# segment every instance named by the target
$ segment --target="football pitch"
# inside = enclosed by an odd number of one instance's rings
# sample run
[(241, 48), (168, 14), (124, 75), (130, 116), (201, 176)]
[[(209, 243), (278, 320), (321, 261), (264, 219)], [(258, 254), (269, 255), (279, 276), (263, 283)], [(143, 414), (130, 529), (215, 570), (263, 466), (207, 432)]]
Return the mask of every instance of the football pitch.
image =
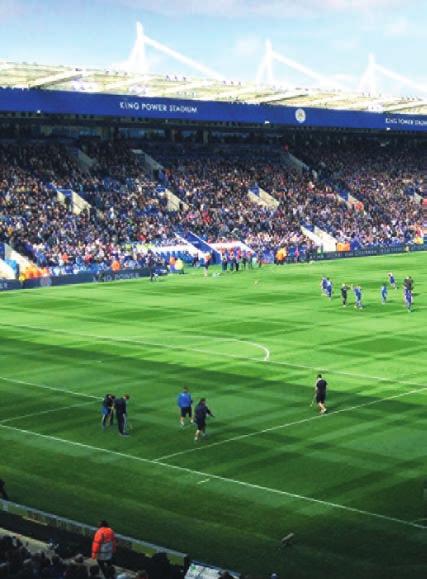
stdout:
[[(1, 448), (0, 477), (6, 480), (11, 500), (94, 525), (105, 517), (116, 531), (190, 554), (195, 559), (265, 577), (274, 570), (287, 578), (426, 578), (427, 517), (423, 494), (427, 473), (427, 253), (420, 253), (274, 267), (204, 278), (201, 269), (150, 283), (147, 279), (0, 293), (0, 440)], [(215, 417), (209, 420), (206, 438), (195, 444), (193, 425), (179, 426), (176, 398), (183, 385), (188, 385), (195, 400), (205, 396)], [(130, 437), (119, 437), (116, 427), (101, 431), (100, 402), (106, 393), (129, 394)], [(400, 284), (407, 274), (415, 278), (414, 311), (409, 314), (403, 306), (401, 288), (389, 291), (389, 304), (380, 304), (380, 285), (392, 270)], [(315, 376), (321, 370), (328, 382), (328, 414), (321, 417), (311, 405)], [(342, 282), (362, 284), (365, 310), (354, 310), (352, 294), (348, 308), (342, 308), (338, 290)], [(332, 302), (319, 294), (321, 275), (331, 276), (335, 288)], [(281, 549), (280, 539), (293, 531), (296, 544)]]

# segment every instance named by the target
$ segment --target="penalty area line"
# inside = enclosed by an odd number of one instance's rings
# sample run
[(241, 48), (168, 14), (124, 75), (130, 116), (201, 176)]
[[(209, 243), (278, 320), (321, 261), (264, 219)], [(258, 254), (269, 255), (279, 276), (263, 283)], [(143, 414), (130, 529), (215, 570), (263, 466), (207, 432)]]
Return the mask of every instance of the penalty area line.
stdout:
[(425, 526), (406, 520), (365, 510), (315, 498), (244, 481), (206, 472), (140, 457), (130, 454), (98, 447), (32, 431), (11, 426), (0, 424), (0, 429), (7, 430), (51, 441), (56, 443), (68, 445), (87, 450), (101, 453), (129, 460), (133, 460), (144, 464), (151, 465), (167, 470), (193, 475), (245, 488), (301, 501), (318, 505), (324, 507), (352, 513), (360, 516), (367, 517), (420, 530), (426, 530)]
[(0, 424), (10, 423), (10, 422), (43, 415), (81, 407), (94, 403), (94, 400), (84, 402), (80, 403), (66, 406), (62, 406), (57, 408), (40, 411), (18, 416), (12, 417), (6, 419), (0, 420)]
[(4, 376), (0, 376), (1, 381), (13, 383), (21, 385), (31, 386), (52, 391), (57, 392), (79, 396), (85, 398), (89, 398), (95, 400), (101, 400), (102, 397), (70, 390), (38, 383), (27, 381), (21, 380), (14, 378)]

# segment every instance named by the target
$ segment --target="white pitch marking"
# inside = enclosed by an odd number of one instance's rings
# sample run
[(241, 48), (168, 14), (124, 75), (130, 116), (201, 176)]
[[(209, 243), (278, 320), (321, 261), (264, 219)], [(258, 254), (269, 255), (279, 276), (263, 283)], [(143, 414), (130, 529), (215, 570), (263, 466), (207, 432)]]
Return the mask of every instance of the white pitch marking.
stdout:
[(248, 344), (263, 350), (264, 352), (264, 358), (261, 360), (264, 362), (269, 361), (270, 355), (270, 351), (268, 348), (261, 344), (255, 342), (244, 340), (233, 338), (228, 338), (226, 339), (221, 339), (221, 341), (229, 341), (241, 343)]
[(427, 386), (423, 388), (407, 392), (394, 395), (368, 402), (334, 411), (329, 412), (323, 415), (317, 414), (314, 416), (276, 426), (245, 434), (239, 435), (220, 441), (215, 442), (204, 446), (200, 446), (188, 449), (167, 455), (165, 455), (153, 460), (158, 461), (163, 461), (178, 456), (209, 448), (252, 437), (262, 434), (278, 430), (324, 418), (345, 412), (349, 412), (358, 409), (379, 403), (417, 393), (427, 390)]
[[(257, 361), (268, 361), (271, 354), (269, 349), (265, 346), (259, 343), (251, 341), (230, 337), (228, 338), (224, 338), (217, 336), (206, 335), (192, 334), (183, 334), (181, 338), (201, 338), (219, 342), (234, 342), (246, 344), (261, 349), (264, 353), (264, 358)], [(129, 339), (140, 338), (138, 337), (129, 337)], [(189, 349), (183, 345), (182, 348)], [(206, 353), (211, 353), (210, 349)], [(222, 355), (221, 352), (217, 354)], [(230, 354), (225, 354), (228, 356)]]
[(69, 440), (28, 430), (0, 424), (0, 428), (33, 436), (63, 444), (66, 444), (84, 449), (108, 454), (129, 460), (134, 460), (146, 464), (155, 465), (167, 469), (220, 481), (226, 483), (234, 484), (242, 487), (270, 493), (285, 497), (321, 505), (327, 507), (354, 513), (359, 515), (393, 523), (417, 529), (425, 530), (427, 527), (409, 521), (340, 504), (277, 489), (226, 477), (223, 476), (157, 461), (117, 451), (107, 449)]
[[(113, 343), (118, 342), (139, 344), (173, 350), (182, 351), (190, 351), (217, 356), (250, 361), (264, 364), (264, 360), (257, 358), (248, 357), (224, 353), (220, 353), (210, 350), (205, 350), (181, 346), (172, 345), (142, 340), (136, 340), (123, 337), (102, 336), (90, 334), (85, 334), (56, 329), (30, 325), (21, 325), (0, 323), (0, 326), (16, 328), (32, 329), (54, 334), (59, 334), (82, 337), (95, 341), (108, 341)], [(309, 369), (317, 372), (321, 371), (336, 375), (340, 375), (377, 381), (405, 385), (423, 387), (427, 385), (414, 382), (397, 380), (392, 378), (380, 377), (325, 368), (318, 366), (317, 367), (280, 361), (276, 361), (268, 360), (269, 364), (301, 369)]]
[(208, 482), (209, 482), (210, 479), (208, 478), (197, 482), (196, 484), (199, 485), (204, 484)]
[(101, 397), (89, 394), (78, 392), (73, 391), (66, 389), (50, 386), (43, 384), (32, 382), (20, 380), (13, 378), (4, 376), (0, 376), (0, 380), (2, 381), (14, 383), (24, 385), (32, 386), (53, 391), (65, 393), (83, 397), (87, 398), (96, 399), (100, 400)]
[(35, 412), (29, 414), (18, 416), (13, 417), (2, 420), (0, 420), (0, 424), (3, 424), (19, 420), (42, 415), (50, 413), (53, 413), (74, 408), (76, 408), (91, 404), (93, 404), (93, 400), (87, 401), (82, 403), (71, 405), (59, 407), (58, 408)]

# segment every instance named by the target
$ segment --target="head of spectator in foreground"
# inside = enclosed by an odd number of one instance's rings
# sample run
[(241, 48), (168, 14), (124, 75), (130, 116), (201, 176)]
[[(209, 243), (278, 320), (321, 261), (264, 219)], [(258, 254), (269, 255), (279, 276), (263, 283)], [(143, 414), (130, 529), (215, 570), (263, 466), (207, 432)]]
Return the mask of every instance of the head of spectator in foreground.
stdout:
[(109, 528), (109, 524), (107, 520), (102, 520), (98, 523), (98, 527), (100, 528), (104, 527)]

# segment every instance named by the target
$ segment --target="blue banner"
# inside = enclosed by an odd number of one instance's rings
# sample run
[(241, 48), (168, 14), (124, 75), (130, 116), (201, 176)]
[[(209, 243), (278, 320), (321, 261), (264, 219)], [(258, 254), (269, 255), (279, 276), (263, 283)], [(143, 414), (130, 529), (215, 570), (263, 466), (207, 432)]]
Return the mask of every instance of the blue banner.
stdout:
[(47, 277), (42, 277), (25, 280), (22, 284), (23, 289), (47, 287), (65, 285), (84, 283), (95, 281), (94, 279), (94, 275), (90, 273), (84, 272), (83, 273), (66, 275)]
[(427, 115), (416, 115), (394, 114), (321, 109), (317, 108), (288, 107), (279, 105), (256, 105), (252, 104), (154, 98), (60, 91), (2, 88), (0, 92), (0, 112), (27, 112), (45, 114), (79, 114), (99, 116), (126, 117), (135, 117), (143, 119), (160, 119), (220, 122), (235, 122), (248, 124), (365, 129), (420, 132), (427, 131)]
[(17, 280), (0, 280), (0, 292), (3, 291), (11, 290), (20, 289), (22, 288), (22, 284)]
[[(123, 280), (135, 279), (150, 276), (150, 271), (148, 267), (134, 269), (125, 269), (115, 272), (108, 270), (97, 273), (81, 272), (83, 273), (56, 276), (35, 278), (26, 280), (23, 283), (17, 282), (18, 286), (4, 289), (17, 289), (21, 287), (25, 289), (56, 286), (95, 282), (109, 282)], [(155, 270), (156, 275), (164, 275), (168, 273), (166, 269), (156, 267)]]
[(415, 245), (410, 245), (400, 244), (402, 245), (389, 246), (387, 247), (377, 246), (355, 250), (339, 252), (330, 252), (315, 254), (311, 258), (317, 260), (343, 259), (347, 258), (360, 257), (375, 256), (423, 251), (427, 251), (427, 244)]

